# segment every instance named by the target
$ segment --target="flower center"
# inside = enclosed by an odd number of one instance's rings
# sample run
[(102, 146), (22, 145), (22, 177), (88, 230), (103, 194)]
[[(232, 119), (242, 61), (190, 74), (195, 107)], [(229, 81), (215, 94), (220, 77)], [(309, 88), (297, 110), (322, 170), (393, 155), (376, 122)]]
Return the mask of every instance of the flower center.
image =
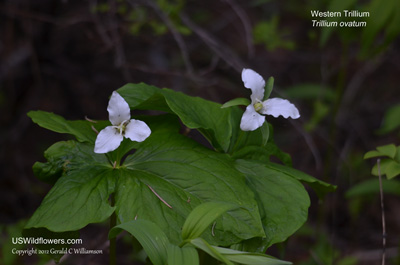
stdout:
[(256, 112), (260, 112), (262, 110), (263, 106), (262, 102), (258, 102), (253, 105)]
[(119, 125), (118, 126), (114, 126), (117, 131), (119, 134), (124, 136), (126, 128), (129, 123), (129, 120), (126, 120), (124, 121)]

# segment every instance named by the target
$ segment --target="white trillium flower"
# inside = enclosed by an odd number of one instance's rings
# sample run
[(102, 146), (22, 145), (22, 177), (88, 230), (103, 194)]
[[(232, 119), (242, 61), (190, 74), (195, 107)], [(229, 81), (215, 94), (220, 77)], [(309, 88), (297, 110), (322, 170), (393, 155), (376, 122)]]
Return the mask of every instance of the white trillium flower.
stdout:
[(281, 115), (285, 118), (292, 117), (290, 118), (296, 119), (300, 117), (298, 109), (291, 103), (288, 100), (279, 98), (273, 98), (263, 101), (264, 96), (264, 92), (265, 82), (261, 75), (250, 69), (243, 69), (242, 74), (242, 81), (244, 82), (244, 86), (252, 91), (251, 98), (251, 104), (247, 106), (247, 107), (242, 117), (240, 127), (244, 131), (252, 131), (262, 126), (265, 121), (265, 115), (271, 115), (275, 117)]
[(128, 103), (115, 91), (114, 91), (109, 101), (107, 109), (112, 126), (108, 126), (99, 132), (96, 138), (94, 152), (97, 153), (106, 153), (114, 150), (118, 148), (124, 137), (128, 138), (133, 141), (142, 142), (151, 134), (151, 130), (145, 122), (139, 120), (131, 119), (130, 109)]

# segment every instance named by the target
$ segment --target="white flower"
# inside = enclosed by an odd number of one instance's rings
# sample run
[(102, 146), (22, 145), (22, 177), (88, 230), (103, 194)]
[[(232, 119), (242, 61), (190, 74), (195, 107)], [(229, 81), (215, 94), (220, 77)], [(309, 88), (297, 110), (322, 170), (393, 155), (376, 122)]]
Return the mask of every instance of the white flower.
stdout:
[(273, 98), (263, 101), (264, 95), (265, 80), (256, 72), (250, 69), (243, 69), (242, 74), (242, 81), (244, 82), (244, 86), (252, 91), (251, 98), (251, 104), (247, 106), (247, 107), (242, 117), (240, 127), (244, 131), (252, 131), (262, 126), (265, 121), (265, 116), (260, 114), (271, 115), (275, 117), (281, 115), (285, 118), (292, 117), (290, 118), (296, 119), (300, 117), (298, 109), (291, 103), (287, 100), (279, 98)]
[(102, 130), (101, 130), (96, 139), (94, 151), (96, 153), (106, 153), (114, 150), (118, 148), (124, 137), (128, 138), (133, 141), (142, 142), (151, 134), (151, 130), (145, 122), (139, 120), (131, 119), (130, 110), (128, 103), (115, 91), (114, 91), (109, 101), (107, 109), (112, 126), (108, 126)]

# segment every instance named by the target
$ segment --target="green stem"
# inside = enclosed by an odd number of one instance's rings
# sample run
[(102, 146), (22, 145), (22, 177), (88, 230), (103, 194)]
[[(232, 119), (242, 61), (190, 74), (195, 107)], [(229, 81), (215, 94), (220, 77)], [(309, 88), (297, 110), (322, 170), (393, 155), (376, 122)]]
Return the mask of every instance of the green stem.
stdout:
[(232, 154), (237, 147), (239, 143), (243, 137), (244, 133), (242, 130), (239, 130), (239, 135), (236, 140), (236, 141), (232, 147), (228, 152), (230, 154)]
[[(112, 265), (116, 265), (116, 237), (114, 237), (110, 239), (109, 254), (109, 264)], [(116, 214), (114, 210), (110, 218), (110, 230), (114, 227), (116, 226)], [(114, 207), (115, 203), (114, 193), (110, 195), (111, 206)]]

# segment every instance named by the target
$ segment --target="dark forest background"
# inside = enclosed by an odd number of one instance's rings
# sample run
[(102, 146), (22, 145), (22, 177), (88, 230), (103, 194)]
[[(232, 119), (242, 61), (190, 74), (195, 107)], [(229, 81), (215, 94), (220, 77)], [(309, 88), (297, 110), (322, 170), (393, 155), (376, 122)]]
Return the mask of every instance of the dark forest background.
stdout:
[[(338, 190), (320, 202), (311, 189), (312, 204), (307, 224), (286, 242), (270, 249), (268, 253), (298, 264), (381, 264), (382, 236), (380, 203), (377, 184), (355, 195), (350, 193), (359, 183), (376, 178), (369, 172), (376, 161), (363, 159), (364, 154), (378, 146), (392, 143), (399, 144), (400, 54), (399, 26), (400, 8), (396, 1), (323, 1), (307, 0), (297, 1), (253, 0), (249, 1), (229, 0), (204, 1), (182, 0), (111, 0), (107, 1), (45, 0), (9, 0), (0, 2), (0, 199), (1, 257), (5, 264), (45, 264), (49, 261), (42, 257), (19, 258), (4, 251), (10, 244), (10, 237), (19, 233), (24, 223), (39, 205), (50, 186), (35, 179), (31, 168), (35, 161), (44, 161), (43, 152), (53, 143), (66, 137), (38, 127), (25, 114), (31, 110), (42, 110), (56, 113), (68, 119), (107, 119), (106, 105), (112, 92), (127, 83), (143, 82), (160, 87), (165, 87), (221, 103), (237, 97), (248, 97), (249, 91), (243, 87), (240, 73), (243, 68), (252, 68), (264, 77), (275, 76), (275, 86), (272, 96), (284, 97), (295, 103), (302, 116), (296, 121), (269, 117), (268, 121), (274, 125), (276, 141), (283, 151), (291, 153), (294, 167), (318, 178), (338, 186)], [(385, 189), (387, 243), (386, 252), (389, 264), (399, 264), (400, 206), (398, 183), (394, 178)], [(313, 28), (310, 10), (329, 10), (343, 8), (370, 12), (370, 18), (354, 18), (358, 21), (367, 21), (367, 26), (359, 28)], [(84, 229), (82, 233), (86, 247), (101, 248), (107, 236), (107, 227), (98, 224)], [(72, 258), (64, 264), (107, 264), (107, 258), (98, 257)], [(130, 249), (121, 242), (119, 252), (120, 264), (133, 264)], [(201, 140), (198, 134), (191, 135)]]

